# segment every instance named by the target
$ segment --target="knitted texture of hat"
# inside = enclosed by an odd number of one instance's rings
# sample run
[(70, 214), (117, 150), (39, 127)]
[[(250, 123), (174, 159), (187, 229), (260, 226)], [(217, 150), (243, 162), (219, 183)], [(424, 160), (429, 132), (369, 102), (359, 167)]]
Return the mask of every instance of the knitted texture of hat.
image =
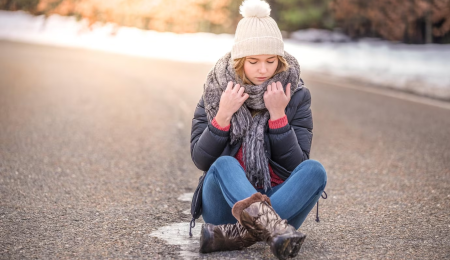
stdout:
[(271, 10), (269, 5), (267, 2), (260, 0), (245, 0), (240, 7), (240, 12), (244, 18), (240, 20), (236, 30), (234, 42), (231, 53), (232, 60), (252, 55), (271, 54), (283, 56), (284, 54), (284, 45), (281, 33), (275, 20), (269, 16)]

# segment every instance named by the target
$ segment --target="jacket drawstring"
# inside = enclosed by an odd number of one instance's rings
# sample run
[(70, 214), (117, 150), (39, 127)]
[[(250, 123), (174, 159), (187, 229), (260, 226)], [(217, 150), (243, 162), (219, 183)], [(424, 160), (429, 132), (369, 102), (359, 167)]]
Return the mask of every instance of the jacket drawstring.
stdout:
[(190, 220), (190, 225), (189, 234), (191, 238), (192, 236), (192, 232), (191, 231), (193, 227), (194, 229), (195, 225), (195, 218), (192, 218), (191, 222)]
[[(317, 202), (316, 220), (316, 222), (320, 222), (319, 217), (319, 199)], [(327, 194), (324, 190), (323, 193), (322, 192), (321, 196), (323, 199), (327, 199)], [(325, 194), (325, 197), (322, 195)]]

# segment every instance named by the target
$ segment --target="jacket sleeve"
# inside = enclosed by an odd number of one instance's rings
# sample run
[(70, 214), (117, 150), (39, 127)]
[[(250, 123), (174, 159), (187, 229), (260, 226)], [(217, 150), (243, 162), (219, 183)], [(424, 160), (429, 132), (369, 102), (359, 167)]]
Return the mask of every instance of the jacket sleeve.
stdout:
[(271, 154), (271, 159), (282, 167), (291, 172), (303, 161), (309, 159), (309, 155), (313, 136), (312, 132), (313, 126), (312, 115), (310, 107), (311, 103), (311, 96), (309, 91), (307, 88), (303, 88), (299, 99), (293, 100), (294, 104), (288, 104), (287, 109), (296, 109), (294, 116), (292, 118), (288, 118), (289, 123), (284, 127), (276, 129), (269, 129), (269, 135)]
[(194, 117), (192, 120), (191, 137), (190, 143), (191, 157), (197, 168), (203, 171), (207, 171), (215, 160), (221, 155), (227, 144), (229, 139), (229, 131), (223, 131), (216, 128), (210, 123), (208, 123), (203, 99), (201, 98), (195, 110)]

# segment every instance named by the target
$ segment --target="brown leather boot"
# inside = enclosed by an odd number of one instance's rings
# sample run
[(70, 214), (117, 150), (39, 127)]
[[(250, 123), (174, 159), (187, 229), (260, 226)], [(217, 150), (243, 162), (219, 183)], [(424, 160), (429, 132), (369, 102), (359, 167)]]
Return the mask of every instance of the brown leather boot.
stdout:
[(201, 235), (200, 242), (200, 246), (199, 253), (208, 253), (218, 251), (239, 250), (252, 245), (258, 241), (261, 241), (251, 235), (239, 222), (235, 224), (215, 225), (206, 223), (202, 225)]
[(260, 193), (255, 193), (250, 197), (238, 202), (233, 206), (232, 213), (234, 217), (238, 219), (239, 223), (246, 228), (248, 232), (261, 241), (265, 241), (270, 247), (273, 254), (279, 259), (285, 259), (289, 257), (295, 257), (298, 253), (306, 237), (306, 235), (298, 231), (292, 226), (288, 224), (287, 220), (282, 220), (271, 206), (270, 200), (267, 196)]

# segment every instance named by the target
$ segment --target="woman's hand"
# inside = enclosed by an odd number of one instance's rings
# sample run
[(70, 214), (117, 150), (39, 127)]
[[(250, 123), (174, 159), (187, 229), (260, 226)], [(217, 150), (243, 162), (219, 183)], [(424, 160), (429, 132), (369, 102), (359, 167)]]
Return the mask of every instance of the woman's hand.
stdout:
[(219, 105), (219, 109), (217, 114), (215, 118), (217, 123), (222, 127), (229, 125), (232, 117), (234, 113), (238, 110), (249, 96), (247, 93), (244, 93), (245, 88), (237, 84), (233, 88), (233, 82), (230, 81), (227, 86), (226, 90), (222, 93)]
[(282, 84), (278, 81), (267, 86), (267, 90), (264, 94), (264, 99), (265, 105), (269, 112), (271, 120), (275, 120), (281, 118), (285, 116), (285, 109), (290, 100), (291, 94), (291, 83), (288, 83), (286, 87), (286, 93), (284, 92)]

